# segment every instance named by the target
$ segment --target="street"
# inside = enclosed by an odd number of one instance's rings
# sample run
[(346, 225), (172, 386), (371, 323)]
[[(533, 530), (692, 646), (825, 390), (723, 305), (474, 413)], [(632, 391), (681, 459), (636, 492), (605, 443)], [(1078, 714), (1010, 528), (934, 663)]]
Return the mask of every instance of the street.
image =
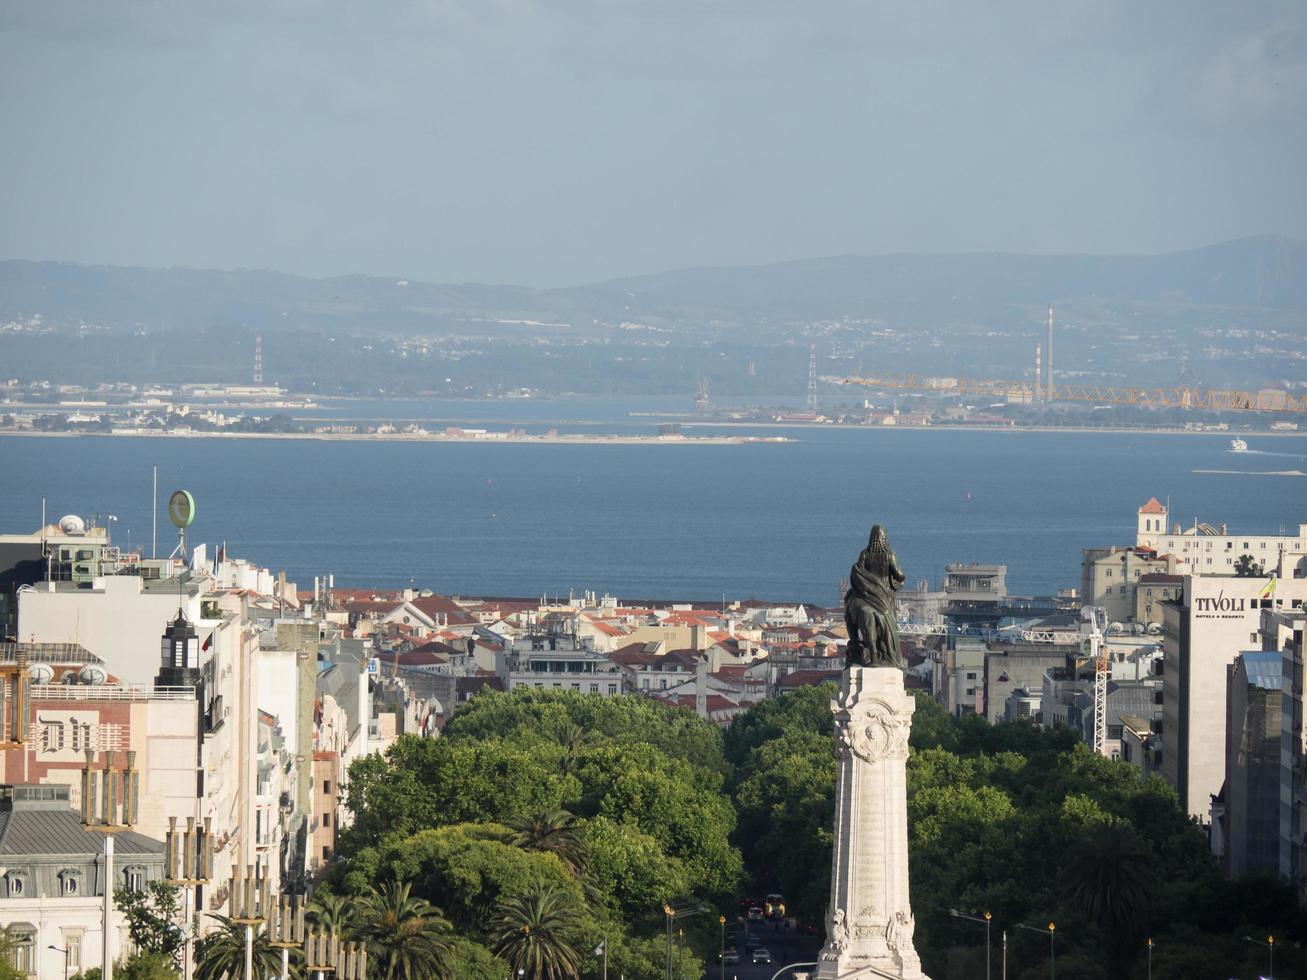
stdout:
[[(753, 964), (751, 950), (746, 949), (746, 934), (744, 924), (737, 924), (735, 937), (740, 958), (739, 964), (727, 964), (724, 973), (726, 980), (768, 980), (782, 967), (790, 963), (815, 961), (821, 945), (820, 937), (805, 935), (774, 922), (748, 922), (748, 931), (757, 937), (771, 954), (772, 964)], [(705, 980), (718, 980), (722, 975), (720, 964), (711, 963), (705, 973)], [(780, 977), (789, 979), (794, 972), (786, 970)], [(814, 967), (799, 967), (801, 971), (814, 971)], [(728, 936), (728, 949), (731, 941)]]

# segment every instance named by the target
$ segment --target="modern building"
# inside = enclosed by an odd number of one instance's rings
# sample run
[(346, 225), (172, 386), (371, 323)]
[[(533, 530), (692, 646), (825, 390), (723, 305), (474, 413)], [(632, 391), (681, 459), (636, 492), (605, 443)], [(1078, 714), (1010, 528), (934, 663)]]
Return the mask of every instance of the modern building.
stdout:
[(1274, 570), (1282, 578), (1307, 578), (1307, 523), (1299, 523), (1295, 534), (1270, 534), (1232, 533), (1225, 524), (1213, 525), (1195, 521), (1189, 528), (1183, 530), (1178, 523), (1168, 526), (1169, 509), (1153, 497), (1138, 510), (1136, 546), (1151, 549), (1160, 556), (1169, 555), (1174, 559), (1175, 573), (1193, 575), (1221, 575), (1234, 574), (1239, 557), (1247, 555), (1268, 574)]
[(956, 563), (946, 565), (945, 571), (943, 616), (950, 622), (960, 625), (997, 627), (1003, 615), (1003, 601), (1007, 598), (1006, 579), (1006, 566), (1001, 564), (970, 564)]
[(1253, 873), (1277, 873), (1279, 861), (1279, 824), (1282, 656), (1278, 651), (1242, 652), (1228, 669), (1226, 778), (1224, 798), (1225, 826), (1224, 831), (1226, 867), (1232, 878)]
[(515, 641), (497, 654), (496, 673), (508, 692), (522, 686), (544, 689), (555, 689), (612, 696), (623, 692), (623, 669), (606, 655), (593, 650), (587, 642), (567, 633), (540, 634), (536, 633)]
[(1307, 843), (1302, 829), (1307, 827), (1307, 731), (1304, 727), (1304, 634), (1307, 630), (1307, 610), (1267, 611), (1262, 613), (1260, 628), (1263, 650), (1279, 651), (1282, 675), (1279, 781), (1279, 843), (1278, 866), (1280, 876), (1291, 881), (1298, 887), (1300, 902), (1307, 901)]
[(1184, 812), (1205, 822), (1209, 817), (1211, 797), (1219, 792), (1225, 779), (1227, 670), (1241, 651), (1260, 644), (1261, 612), (1294, 611), (1307, 599), (1307, 579), (1243, 578), (1231, 575), (1186, 575), (1181, 598), (1163, 604), (1163, 666), (1162, 775), (1178, 792)]
[(968, 637), (950, 637), (948, 643), (935, 660), (932, 688), (938, 701), (954, 716), (979, 713), (984, 703), (984, 675), (987, 652), (984, 640)]

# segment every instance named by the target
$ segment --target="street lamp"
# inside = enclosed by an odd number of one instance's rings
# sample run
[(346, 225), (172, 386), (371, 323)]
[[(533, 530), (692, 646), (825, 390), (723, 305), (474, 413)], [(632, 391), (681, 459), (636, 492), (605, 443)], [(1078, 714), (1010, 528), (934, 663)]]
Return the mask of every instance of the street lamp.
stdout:
[(1267, 980), (1274, 980), (1274, 947), (1276, 941), (1274, 935), (1268, 935), (1265, 941), (1245, 935), (1243, 940), (1265, 947), (1268, 951), (1269, 962), (1268, 963), (1268, 973)]
[(202, 826), (197, 828), (195, 817), (188, 817), (185, 831), (177, 831), (177, 817), (170, 817), (165, 843), (165, 883), (182, 889), (183, 903), (183, 920), (186, 924), (183, 943), (183, 975), (189, 980), (192, 974), (193, 960), (191, 918), (191, 898), (193, 889), (207, 884), (212, 879), (213, 855), (213, 843), (210, 817), (205, 817)]
[(47, 947), (48, 949), (63, 953), (64, 958), (64, 980), (68, 980), (68, 970), (69, 966), (68, 961), (70, 949), (69, 948), (59, 947), (52, 944)]
[[(113, 861), (114, 853), (114, 834), (130, 829), (136, 822), (139, 800), (139, 774), (134, 767), (135, 751), (126, 751), (126, 765), (121, 774), (112, 768), (113, 750), (104, 751), (104, 768), (98, 773), (93, 769), (95, 750), (89, 747), (85, 750), (86, 762), (81, 775), (81, 806), (83, 828), (102, 834), (104, 843), (104, 889), (102, 923), (102, 980), (112, 980), (112, 956), (111, 923), (114, 883)], [(99, 814), (96, 813), (97, 783), (99, 788)]]
[(981, 923), (985, 926), (986, 934), (986, 980), (990, 980), (990, 954), (991, 950), (990, 939), (992, 915), (989, 911), (983, 912), (983, 917), (963, 913), (956, 909), (950, 908), (948, 911), (951, 916)]
[(1050, 980), (1055, 980), (1055, 936), (1056, 928), (1055, 923), (1050, 922), (1047, 928), (1040, 928), (1017, 923), (1016, 928), (1023, 929), (1029, 931), (1048, 935), (1050, 938)]
[(720, 935), (721, 933), (719, 956), (719, 967), (720, 971), (719, 976), (720, 980), (724, 980), (725, 973), (724, 950), (724, 930), (726, 919), (725, 915), (719, 915)]
[(234, 869), (230, 880), (229, 901), (229, 920), (234, 924), (245, 926), (244, 980), (254, 980), (253, 957), (253, 942), (255, 929), (264, 923), (271, 908), (270, 880), (266, 874), (260, 879), (256, 877), (254, 866), (247, 866), (246, 874), (242, 875)]
[(1154, 942), (1151, 936), (1146, 939), (1147, 955), (1147, 976), (1148, 980), (1152, 980), (1152, 957)]
[(305, 902), (281, 895), (276, 909), (272, 910), (268, 920), (269, 936), (269, 946), (280, 949), (282, 963), (281, 980), (290, 980), (289, 963), (289, 952), (291, 948), (300, 946), (304, 942), (305, 930)]

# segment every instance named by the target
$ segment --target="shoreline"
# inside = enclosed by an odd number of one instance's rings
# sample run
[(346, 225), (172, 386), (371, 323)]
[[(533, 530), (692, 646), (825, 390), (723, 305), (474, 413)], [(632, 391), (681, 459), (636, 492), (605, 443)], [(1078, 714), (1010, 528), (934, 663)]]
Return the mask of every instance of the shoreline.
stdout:
[(0, 437), (37, 438), (71, 438), (84, 437), (101, 438), (263, 440), (289, 440), (339, 442), (362, 441), (380, 441), (425, 444), (536, 445), (736, 446), (749, 445), (794, 445), (797, 440), (785, 437), (708, 436), (673, 438), (654, 436), (583, 434), (551, 436), (541, 435), (526, 435), (509, 438), (482, 438), (473, 436), (422, 435), (406, 433), (240, 433), (218, 432), (91, 432), (85, 431), (39, 432), (28, 430), (0, 430)]

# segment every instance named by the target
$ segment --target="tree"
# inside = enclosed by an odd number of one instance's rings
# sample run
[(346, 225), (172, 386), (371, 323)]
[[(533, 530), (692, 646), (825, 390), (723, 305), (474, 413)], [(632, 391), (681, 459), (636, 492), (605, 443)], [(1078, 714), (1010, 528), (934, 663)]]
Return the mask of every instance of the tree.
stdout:
[(24, 980), (26, 974), (20, 973), (14, 964), (17, 942), (8, 925), (0, 927), (0, 980)]
[(348, 897), (327, 892), (314, 897), (305, 910), (307, 920), (318, 927), (334, 934), (347, 936), (351, 934), (355, 916), (354, 902)]
[(144, 890), (129, 890), (115, 891), (114, 904), (126, 919), (132, 943), (141, 952), (160, 954), (171, 962), (175, 959), (185, 942), (185, 931), (176, 924), (179, 912), (179, 888), (159, 880), (146, 882)]
[(582, 825), (574, 815), (564, 809), (538, 811), (509, 821), (508, 825), (513, 832), (509, 839), (510, 843), (524, 849), (552, 853), (558, 857), (573, 875), (579, 879), (583, 877), (586, 863), (582, 838)]
[(1234, 573), (1237, 577), (1261, 577), (1265, 575), (1264, 566), (1256, 561), (1251, 554), (1242, 554), (1235, 560)]
[(580, 974), (580, 956), (573, 941), (581, 925), (581, 915), (573, 896), (557, 886), (538, 882), (527, 893), (505, 899), (497, 908), (493, 928), (497, 936), (495, 951), (515, 970), (525, 970), (529, 980), (576, 980)]
[(453, 943), (450, 926), (439, 910), (423, 899), (410, 896), (410, 882), (390, 881), (363, 898), (359, 906), (358, 936), (366, 942), (370, 960), (375, 957), (381, 975), (387, 980), (419, 980), (423, 978), (453, 978), (450, 971)]
[[(239, 980), (243, 977), (246, 927), (231, 921), (227, 916), (213, 915), (220, 928), (197, 941), (195, 980)], [(279, 950), (270, 947), (267, 932), (260, 928), (255, 931), (253, 946), (254, 973), (257, 980), (270, 980), (280, 975), (281, 959)]]

